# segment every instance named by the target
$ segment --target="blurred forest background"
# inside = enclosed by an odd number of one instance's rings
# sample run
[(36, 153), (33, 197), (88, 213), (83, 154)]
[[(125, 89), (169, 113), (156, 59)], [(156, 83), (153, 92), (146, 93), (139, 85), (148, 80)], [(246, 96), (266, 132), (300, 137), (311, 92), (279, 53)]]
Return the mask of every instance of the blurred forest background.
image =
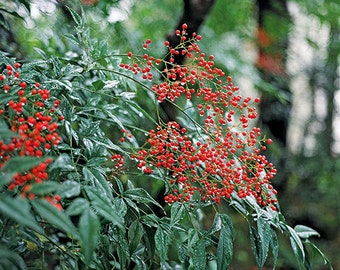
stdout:
[[(265, 133), (275, 141), (270, 150), (270, 160), (277, 166), (279, 174), (272, 184), (278, 189), (281, 209), (290, 225), (304, 224), (319, 231), (322, 237), (314, 240), (330, 259), (335, 269), (340, 269), (340, 260), (338, 254), (340, 250), (340, 203), (338, 199), (340, 188), (340, 113), (339, 22), (340, 6), (338, 1), (333, 0), (241, 0), (237, 1), (219, 0), (93, 0), (73, 1), (53, 0), (7, 0), (0, 3), (0, 50), (22, 61), (56, 56), (72, 58), (72, 43), (64, 36), (74, 30), (74, 24), (66, 6), (70, 6), (84, 15), (91, 30), (91, 35), (114, 49), (123, 53), (139, 48), (148, 37), (152, 40), (152, 52), (160, 57), (165, 53), (163, 43), (182, 22), (190, 22), (203, 37), (200, 49), (215, 56), (216, 63), (229, 74), (245, 93), (262, 97), (260, 124)], [(238, 265), (247, 270), (254, 259), (248, 245), (248, 229), (238, 225), (235, 220), (237, 244), (234, 267)], [(281, 260), (294, 261), (289, 245), (283, 241), (280, 248)], [(141, 106), (148, 107), (141, 99)]]

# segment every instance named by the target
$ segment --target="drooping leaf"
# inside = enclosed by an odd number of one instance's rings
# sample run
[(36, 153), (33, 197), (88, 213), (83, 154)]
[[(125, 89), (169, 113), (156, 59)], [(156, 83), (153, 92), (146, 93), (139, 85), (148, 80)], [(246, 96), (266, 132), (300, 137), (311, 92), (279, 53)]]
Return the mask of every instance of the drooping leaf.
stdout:
[(130, 226), (128, 230), (129, 245), (131, 253), (135, 252), (135, 251), (140, 243), (144, 233), (143, 227), (141, 223), (137, 220), (135, 220)]
[(111, 201), (105, 196), (97, 189), (93, 187), (85, 186), (84, 188), (89, 198), (90, 198), (91, 204), (98, 212), (99, 214), (109, 221), (110, 221), (114, 224), (120, 227), (123, 227), (123, 217), (118, 213), (113, 210), (115, 210)]
[(303, 225), (296, 225), (294, 228), (295, 231), (300, 238), (306, 239), (312, 236), (316, 236), (320, 237), (320, 234), (315, 230), (307, 226)]
[(260, 239), (260, 248), (261, 246), (260, 253), (260, 264), (261, 268), (263, 267), (268, 255), (270, 240), (271, 242), (271, 237), (270, 224), (268, 221), (261, 217), (259, 217), (257, 221), (257, 228)]
[(168, 255), (168, 251), (170, 240), (170, 238), (167, 232), (160, 227), (158, 227), (154, 236), (156, 249), (157, 251), (161, 262), (164, 263), (167, 259)]
[(16, 157), (12, 157), (7, 161), (6, 161), (4, 166), (1, 169), (1, 171), (12, 173), (10, 172), (17, 172), (21, 173), (26, 171), (40, 164), (45, 161), (48, 157), (40, 158), (28, 156), (22, 156), (24, 157), (18, 156), (14, 156)]
[(288, 229), (289, 237), (292, 249), (298, 264), (299, 268), (301, 269), (305, 261), (305, 253), (302, 242), (301, 241), (298, 235), (293, 228), (288, 225), (285, 225), (286, 229)]
[(112, 196), (111, 187), (110, 187), (105, 175), (100, 171), (99, 171), (97, 167), (92, 168), (88, 167), (84, 167), (83, 170), (84, 176), (86, 181), (88, 181), (103, 193), (107, 197), (111, 199), (113, 198)]
[(0, 246), (0, 255), (1, 253), (0, 260), (0, 269), (8, 269), (14, 270), (18, 269), (19, 270), (23, 270), (27, 269), (25, 262), (22, 257), (17, 254), (16, 252), (9, 250), (5, 247), (4, 246)]
[(81, 26), (83, 24), (82, 19), (76, 11), (68, 7), (69, 8), (67, 8), (76, 24), (79, 26)]
[(182, 220), (185, 214), (185, 206), (183, 204), (179, 203), (175, 203), (171, 205), (171, 219), (170, 223), (171, 225), (175, 225), (177, 223), (181, 220)]
[(123, 196), (124, 197), (130, 198), (130, 199), (135, 201), (139, 203), (150, 203), (154, 204), (162, 209), (162, 206), (154, 199), (152, 197), (145, 189), (139, 188), (135, 188), (133, 189), (132, 189), (124, 191)]
[(127, 262), (129, 261), (131, 257), (130, 253), (129, 246), (126, 236), (126, 232), (124, 228), (115, 227), (113, 230), (114, 230), (114, 238), (116, 242), (117, 246), (117, 251), (119, 259), (119, 262), (121, 269), (126, 269)]
[(69, 198), (77, 196), (80, 194), (80, 185), (78, 182), (70, 180), (67, 180), (60, 185), (56, 192), (62, 198)]
[(206, 268), (206, 259), (205, 248), (205, 244), (203, 240), (198, 240), (192, 247), (193, 255), (192, 259), (193, 263), (193, 269), (201, 270), (205, 270)]
[(89, 206), (89, 202), (86, 199), (82, 198), (77, 198), (73, 200), (66, 210), (66, 212), (69, 216), (78, 215), (82, 214)]
[[(229, 216), (225, 215), (216, 215), (214, 223), (218, 225), (218, 219), (221, 220), (221, 228), (217, 249), (217, 269), (219, 270), (228, 269), (229, 266), (231, 262), (233, 254), (233, 227)], [(220, 226), (214, 225), (215, 229), (213, 230), (215, 230)]]
[(34, 217), (34, 216), (30, 208), (28, 201), (21, 198), (20, 197), (14, 198), (4, 195), (0, 195), (0, 212), (1, 212), (6, 216), (11, 219), (40, 233), (43, 234), (43, 231)]
[(271, 234), (270, 246), (272, 251), (273, 259), (273, 264), (274, 268), (276, 267), (277, 259), (278, 259), (279, 249), (279, 244), (276, 232), (275, 233), (274, 229), (270, 228)]
[(31, 204), (41, 217), (51, 225), (56, 228), (66, 233), (69, 237), (74, 238), (78, 238), (78, 233), (76, 228), (68, 216), (65, 212), (59, 210), (49, 202), (43, 199), (36, 199), (31, 201)]
[(79, 231), (81, 247), (82, 252), (84, 256), (85, 263), (88, 264), (90, 263), (94, 256), (94, 252), (97, 246), (98, 239), (99, 237), (100, 227), (100, 223), (98, 218), (96, 214), (89, 208), (85, 210), (80, 218), (79, 223)]
[(54, 192), (58, 189), (59, 185), (59, 183), (48, 181), (47, 182), (43, 182), (38, 184), (34, 184), (32, 185), (32, 189), (29, 191), (32, 192), (33, 194), (40, 195), (46, 195), (50, 194)]
[(308, 240), (307, 239), (305, 245), (310, 247), (314, 253), (319, 254), (321, 258), (322, 258), (324, 263), (328, 268), (328, 269), (333, 270), (333, 267), (330, 261), (320, 249), (314, 244)]
[(91, 137), (90, 139), (94, 142), (98, 144), (102, 145), (108, 148), (109, 149), (115, 150), (122, 153), (125, 153), (125, 151), (119, 146), (113, 143), (107, 138)]

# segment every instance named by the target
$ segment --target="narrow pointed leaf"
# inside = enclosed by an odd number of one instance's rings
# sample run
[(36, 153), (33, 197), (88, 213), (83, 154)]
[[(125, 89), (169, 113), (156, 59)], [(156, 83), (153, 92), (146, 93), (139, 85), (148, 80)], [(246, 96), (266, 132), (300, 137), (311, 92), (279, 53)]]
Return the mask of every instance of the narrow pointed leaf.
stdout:
[(179, 222), (184, 217), (185, 213), (185, 208), (183, 204), (179, 203), (175, 203), (171, 205), (171, 222), (170, 220), (171, 225), (173, 225)]
[[(219, 215), (222, 224), (220, 234), (219, 240), (217, 248), (217, 269), (219, 270), (228, 269), (229, 266), (231, 262), (233, 253), (233, 229), (231, 221), (228, 215)], [(219, 224), (218, 220), (216, 220), (216, 224)]]
[(6, 216), (11, 219), (40, 233), (43, 234), (43, 230), (35, 219), (30, 209), (29, 202), (19, 197), (15, 198), (14, 198), (7, 196), (1, 195), (0, 198), (0, 212), (1, 212)]
[(158, 207), (162, 208), (162, 207), (157, 201), (153, 199), (149, 193), (145, 190), (141, 188), (133, 188), (135, 189), (128, 190), (123, 193), (123, 196), (140, 203), (152, 203), (158, 206)]
[(167, 232), (165, 231), (160, 227), (158, 227), (156, 231), (154, 239), (155, 239), (155, 243), (156, 249), (160, 258), (161, 263), (162, 262), (165, 262), (167, 259), (168, 250), (169, 246), (170, 238)]
[(296, 225), (294, 228), (295, 231), (300, 238), (306, 239), (312, 236), (316, 236), (320, 237), (320, 234), (315, 230), (309, 227), (302, 225)]
[(56, 228), (66, 233), (69, 237), (73, 238), (77, 238), (78, 236), (77, 230), (66, 213), (57, 209), (57, 208), (47, 201), (43, 199), (36, 199), (31, 202), (34, 208), (39, 214), (43, 219)]
[(192, 256), (193, 264), (193, 269), (201, 270), (205, 270), (206, 268), (206, 258), (205, 249), (205, 245), (204, 241), (200, 240), (194, 244), (192, 248), (193, 250), (193, 258)]
[(19, 156), (15, 156), (6, 161), (4, 166), (1, 169), (1, 171), (10, 172), (24, 172), (40, 164), (48, 158), (41, 158), (26, 156), (23, 157)]
[(119, 212), (116, 212), (111, 201), (98, 190), (92, 187), (86, 186), (84, 188), (91, 201), (91, 205), (97, 210), (99, 214), (109, 221), (110, 221), (114, 224), (121, 227), (123, 226), (123, 219)]
[(100, 228), (100, 223), (98, 218), (90, 209), (86, 209), (88, 210), (85, 210), (80, 218), (79, 223), (79, 229), (80, 239), (82, 250), (86, 264), (89, 264), (93, 258), (95, 249), (96, 249), (99, 236)]

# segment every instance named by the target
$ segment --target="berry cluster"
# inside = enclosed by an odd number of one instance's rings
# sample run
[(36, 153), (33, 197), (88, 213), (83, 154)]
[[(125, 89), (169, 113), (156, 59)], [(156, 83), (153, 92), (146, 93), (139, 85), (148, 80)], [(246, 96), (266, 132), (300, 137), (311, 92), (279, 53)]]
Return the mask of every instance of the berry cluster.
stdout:
[[(165, 42), (165, 46), (169, 47), (170, 63), (165, 63), (165, 67), (171, 67), (163, 69), (164, 80), (158, 84), (154, 84), (151, 89), (157, 95), (159, 103), (165, 100), (174, 101), (183, 95), (189, 100), (197, 102), (196, 113), (202, 117), (202, 125), (196, 123), (197, 131), (188, 135), (185, 129), (175, 122), (159, 125), (156, 130), (151, 130), (148, 139), (149, 148), (140, 150), (134, 157), (138, 161), (138, 166), (144, 173), (149, 174), (157, 169), (169, 178), (169, 191), (164, 200), (170, 204), (177, 201), (184, 202), (191, 202), (198, 198), (204, 202), (220, 202), (221, 198), (229, 199), (232, 193), (236, 193), (241, 199), (251, 195), (257, 200), (258, 204), (264, 207), (269, 206), (275, 211), (276, 192), (270, 183), (277, 171), (262, 153), (272, 140), (261, 138), (261, 128), (253, 127), (248, 123), (257, 118), (255, 103), (261, 102), (259, 98), (242, 97), (239, 93), (239, 88), (233, 85), (232, 78), (216, 67), (212, 55), (208, 56), (201, 52), (197, 42), (202, 38), (194, 33), (192, 37), (187, 36), (186, 31), (187, 27), (185, 23), (181, 30), (175, 31), (182, 42), (175, 48), (170, 48), (169, 42)], [(156, 62), (152, 56), (145, 55), (141, 58), (135, 57), (140, 62), (129, 65), (121, 65), (137, 74), (148, 74)], [(185, 65), (177, 65), (172, 55), (185, 54), (188, 60)], [(144, 68), (140, 67), (142, 62), (144, 58)], [(131, 59), (133, 54), (128, 54)]]
[[(57, 113), (60, 101), (51, 99), (49, 90), (41, 87), (40, 83), (31, 84), (20, 80), (20, 64), (16, 63), (12, 66), (8, 64), (0, 76), (0, 95), (2, 103), (0, 103), (0, 119), (2, 123), (8, 126), (13, 135), (9, 138), (0, 139), (0, 168), (2, 168), (8, 160), (15, 156), (28, 156), (41, 158), (47, 154), (52, 149), (60, 143), (61, 139), (57, 131), (58, 125), (58, 121), (63, 120), (63, 116)], [(17, 173), (13, 178), (9, 184), (9, 190), (19, 189), (23, 197), (35, 198), (34, 194), (30, 193), (32, 183), (40, 183), (48, 178), (47, 167), (53, 160), (49, 157), (38, 165), (23, 173)], [(57, 196), (45, 198), (61, 210), (59, 201), (61, 197)]]

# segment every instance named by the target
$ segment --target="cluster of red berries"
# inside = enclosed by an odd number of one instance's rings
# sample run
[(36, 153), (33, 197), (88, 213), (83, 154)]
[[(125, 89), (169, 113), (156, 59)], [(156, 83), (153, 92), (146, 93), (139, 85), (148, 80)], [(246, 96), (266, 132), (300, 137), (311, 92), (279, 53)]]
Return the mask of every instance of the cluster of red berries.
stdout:
[(113, 168), (115, 169), (113, 173), (117, 175), (121, 172), (124, 172), (125, 158), (125, 157), (117, 153), (116, 153), (111, 156), (111, 159), (113, 163)]
[[(0, 168), (14, 156), (28, 156), (41, 158), (60, 143), (61, 139), (57, 131), (58, 125), (58, 121), (63, 120), (63, 116), (56, 112), (60, 104), (59, 99), (51, 100), (49, 90), (41, 87), (40, 83), (31, 84), (20, 80), (20, 64), (16, 62), (13, 66), (8, 64), (5, 69), (0, 75), (0, 94), (2, 102), (0, 105), (0, 117), (13, 133), (11, 138), (0, 139)], [(38, 165), (25, 172), (15, 174), (9, 185), (9, 189), (14, 190), (18, 188), (24, 197), (34, 198), (36, 196), (30, 192), (32, 183), (40, 183), (48, 178), (47, 167), (52, 161), (50, 158), (45, 160)], [(60, 209), (60, 197), (56, 195), (53, 197), (49, 196), (48, 200)]]
[[(191, 202), (198, 198), (204, 202), (220, 202), (221, 198), (229, 199), (232, 193), (236, 193), (241, 199), (251, 195), (257, 200), (258, 204), (264, 207), (269, 206), (275, 211), (276, 191), (270, 183), (277, 171), (262, 153), (272, 141), (261, 138), (260, 128), (250, 126), (250, 121), (257, 118), (255, 103), (261, 102), (259, 98), (242, 97), (239, 93), (239, 88), (233, 85), (232, 78), (216, 67), (212, 55), (208, 56), (201, 52), (197, 42), (202, 38), (195, 34), (189, 38), (186, 33), (187, 24), (184, 24), (181, 30), (177, 30), (176, 34), (181, 38), (181, 43), (175, 48), (170, 48), (170, 42), (164, 42), (169, 49), (171, 68), (162, 71), (165, 76), (164, 81), (153, 85), (151, 89), (156, 93), (159, 103), (165, 99), (174, 101), (184, 94), (188, 100), (195, 98), (197, 112), (203, 119), (203, 126), (196, 123), (197, 129), (196, 136), (191, 132), (189, 136), (184, 128), (174, 121), (158, 126), (156, 130), (151, 130), (148, 139), (149, 148), (140, 150), (133, 158), (137, 160), (138, 166), (144, 173), (149, 174), (156, 169), (169, 179), (169, 191), (164, 200), (170, 204), (177, 201), (184, 202)], [(140, 60), (138, 64), (122, 65), (136, 74), (150, 72), (154, 64), (160, 64), (151, 56), (146, 55), (142, 58), (149, 69), (140, 68), (142, 62), (140, 58), (132, 58)], [(188, 59), (185, 65), (177, 65), (171, 56), (179, 54), (186, 55)], [(130, 59), (133, 54), (129, 53)]]

